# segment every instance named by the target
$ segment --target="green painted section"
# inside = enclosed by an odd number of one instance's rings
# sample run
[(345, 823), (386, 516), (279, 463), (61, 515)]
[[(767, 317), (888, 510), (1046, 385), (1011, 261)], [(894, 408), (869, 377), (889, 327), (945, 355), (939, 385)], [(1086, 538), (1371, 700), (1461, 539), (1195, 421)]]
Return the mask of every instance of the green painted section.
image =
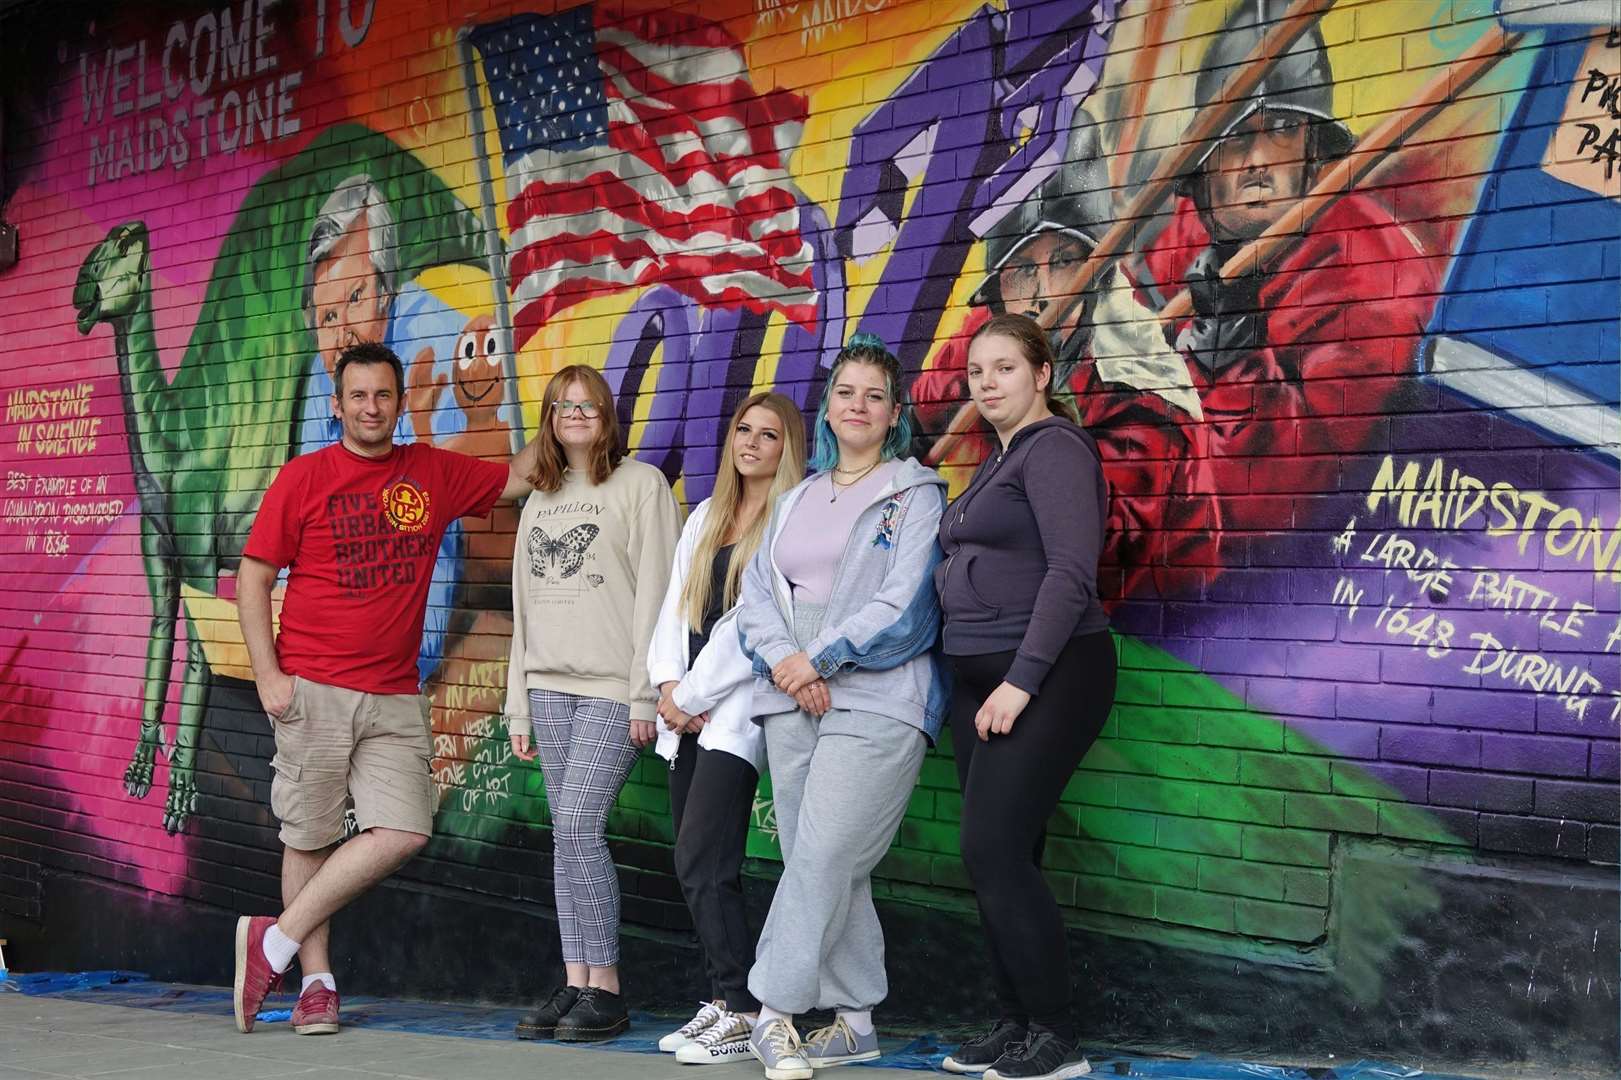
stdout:
[[(1188, 932), (1212, 935), (1230, 951), (1259, 953), (1283, 946), (1332, 949), (1331, 927), (1357, 937), (1359, 957), (1334, 957), (1334, 971), (1363, 999), (1379, 994), (1379, 966), (1409, 921), (1434, 910), (1435, 898), (1414, 876), (1397, 870), (1375, 886), (1379, 903), (1360, 902), (1354, 910), (1334, 910), (1334, 851), (1338, 838), (1383, 837), (1459, 849), (1460, 842), (1425, 811), (1328, 749), (1287, 729), (1282, 721), (1248, 708), (1238, 696), (1159, 649), (1118, 637), (1123, 693), (1110, 724), (1071, 782), (1050, 823), (1044, 865), (1059, 901), (1077, 924), (1124, 918), (1136, 936), (1184, 940)], [(895, 842), (875, 874), (876, 895), (963, 913), (974, 911), (970, 882), (959, 858), (958, 833), (962, 804), (948, 737), (928, 756)], [(494, 739), (474, 754), (504, 760), (510, 797), (495, 814), (441, 812), (440, 831), (474, 841), (527, 834), (526, 847), (545, 826), (545, 791), (538, 767), (519, 767)], [(609, 835), (620, 840), (659, 845), (672, 844), (666, 766), (650, 753), (639, 760), (609, 820)], [(748, 844), (754, 872), (771, 876), (780, 859), (768, 776), (761, 785)]]

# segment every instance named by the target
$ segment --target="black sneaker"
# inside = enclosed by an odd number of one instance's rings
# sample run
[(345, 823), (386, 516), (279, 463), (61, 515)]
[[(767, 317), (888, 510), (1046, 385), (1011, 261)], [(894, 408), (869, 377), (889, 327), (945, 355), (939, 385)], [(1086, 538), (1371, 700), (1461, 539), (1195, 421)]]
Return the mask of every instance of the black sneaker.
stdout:
[(1066, 1041), (1053, 1031), (1038, 1024), (1031, 1024), (1025, 1039), (1009, 1048), (984, 1074), (986, 1080), (1069, 1080), (1091, 1073), (1090, 1064), (1075, 1043)]
[(548, 1039), (554, 1036), (559, 1021), (574, 1005), (582, 993), (582, 987), (564, 986), (555, 990), (546, 1001), (533, 1011), (520, 1018), (515, 1027), (516, 1038), (525, 1040)]
[(598, 1041), (612, 1038), (626, 1031), (629, 1026), (628, 1012), (622, 996), (596, 987), (583, 990), (574, 1005), (556, 1024), (556, 1038), (560, 1041)]
[(958, 1074), (975, 1074), (984, 1072), (1001, 1057), (1006, 1050), (1023, 1043), (1027, 1033), (1025, 1022), (1003, 1017), (990, 1030), (963, 1043), (944, 1059), (941, 1066), (945, 1071)]

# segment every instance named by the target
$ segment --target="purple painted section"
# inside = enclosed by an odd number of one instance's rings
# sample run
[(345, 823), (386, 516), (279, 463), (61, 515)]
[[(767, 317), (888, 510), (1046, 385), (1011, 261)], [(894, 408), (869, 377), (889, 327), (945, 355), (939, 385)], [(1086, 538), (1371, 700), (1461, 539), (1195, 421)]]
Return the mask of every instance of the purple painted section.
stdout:
[(1479, 764), (1481, 735), (1463, 731), (1425, 727), (1388, 725), (1382, 729), (1380, 741), (1380, 755), (1384, 760), (1420, 764), (1475, 766)]
[(1539, 735), (1511, 735), (1488, 733), (1481, 736), (1481, 765), (1486, 768), (1530, 774), (1577, 777), (1586, 775), (1590, 744), (1585, 740)]
[[(670, 287), (656, 286), (645, 291), (616, 326), (604, 374), (620, 406), (622, 427), (629, 432), (636, 396), (656, 350), (662, 343), (656, 391), (649, 414), (641, 426), (636, 455), (673, 479), (684, 474), (687, 505), (695, 505), (712, 494), (725, 425), (733, 409), (749, 392), (765, 340), (768, 317), (735, 308), (705, 308)], [(812, 276), (819, 291), (814, 329), (790, 323), (777, 369), (777, 387), (812, 418), (817, 408), (823, 375), (842, 346), (846, 295), (842, 262), (824, 211), (809, 202), (800, 206), (801, 231), (816, 253)]]
[[(1013, 2), (1005, 14), (984, 7), (910, 74), (893, 95), (856, 125), (844, 176), (836, 225), (842, 251), (859, 258), (893, 242), (884, 272), (858, 327), (884, 339), (910, 373), (919, 370), (933, 345), (940, 321), (975, 238), (970, 223), (992, 206), (998, 206), (1019, 186), (1033, 187), (1056, 167), (1075, 110), (1095, 86), (1114, 21), (1115, 0), (1086, 0), (1070, 4)], [(1029, 140), (1021, 147), (1019, 113), (1028, 108), (1036, 112)], [(909, 173), (922, 177), (909, 213), (903, 213)]]
[[(1557, 805), (1607, 823), (1585, 787), (1550, 787), (1556, 781), (1602, 786), (1616, 779), (1621, 645), (1606, 641), (1621, 614), (1621, 587), (1593, 567), (1621, 513), (1614, 462), (1573, 450), (1506, 411), (1487, 409), (1417, 375), (1399, 380), (1351, 379), (1338, 388), (1340, 415), (1284, 420), (1257, 410), (1256, 420), (1276, 424), (1280, 441), (1261, 456), (1210, 457), (1210, 489), (1229, 514), (1277, 518), (1263, 530), (1218, 532), (1211, 550), (1221, 565), (1195, 594), (1121, 597), (1111, 611), (1116, 632), (1141, 637), (1211, 677), (1251, 708), (1281, 720), (1291, 751), (1343, 757), (1474, 835), (1476, 814), (1538, 813)], [(890, 344), (908, 372), (919, 372), (935, 349), (952, 290), (978, 255), (979, 239), (1054, 171), (1075, 114), (1095, 88), (1117, 16), (1117, 0), (1012, 3), (978, 10), (854, 127), (834, 221), (809, 202), (800, 207), (800, 229), (813, 251), (818, 310), (815, 325), (786, 327), (774, 385), (813, 416), (829, 366), (855, 320)], [(765, 319), (738, 310), (703, 309), (668, 288), (648, 289), (616, 330), (606, 373), (628, 402), (663, 344), (651, 414), (641, 430), (638, 455), (685, 481), (689, 503), (711, 492), (725, 417), (750, 384), (767, 335)], [(883, 274), (858, 317), (847, 309), (845, 259), (884, 254)], [(1352, 432), (1329, 473), (1296, 468), (1305, 447), (1334, 443), (1309, 425)], [(1368, 497), (1387, 463), (1391, 482), (1414, 484), (1369, 508)], [(1548, 527), (1561, 508), (1563, 539), (1554, 544)], [(1472, 512), (1459, 513), (1463, 494), (1482, 493)], [(1592, 543), (1577, 552), (1589, 522), (1599, 523)], [(1436, 462), (1441, 491), (1424, 493)], [(1486, 531), (1507, 518), (1515, 525), (1503, 536)], [(1329, 336), (1356, 331), (1348, 324), (1323, 330)]]
[[(1490, 440), (1525, 448), (1503, 453), (1396, 452), (1392, 475), (1399, 483), (1409, 462), (1419, 464), (1407, 527), (1403, 527), (1400, 491), (1372, 511), (1366, 505), (1385, 455), (1348, 458), (1340, 480), (1344, 494), (1296, 501), (1311, 514), (1286, 533), (1231, 537), (1223, 556), (1240, 560), (1209, 583), (1200, 602), (1167, 602), (1157, 614), (1122, 604), (1140, 633), (1205, 671), (1246, 700), (1337, 755), (1400, 764), (1368, 768), (1414, 800), (1458, 808), (1548, 815), (1554, 805), (1586, 821), (1607, 822), (1616, 796), (1613, 783), (1546, 789), (1541, 776), (1612, 782), (1617, 774), (1617, 690), (1621, 690), (1621, 658), (1609, 640), (1621, 609), (1621, 586), (1595, 570), (1594, 548), (1575, 550), (1590, 521), (1612, 530), (1620, 519), (1615, 467), (1591, 455), (1573, 454), (1495, 414)], [(1547, 509), (1535, 528), (1489, 536), (1485, 526), (1508, 520), (1490, 501), (1461, 524), (1454, 510), (1443, 512), (1439, 530), (1420, 500), (1432, 462), (1440, 458), (1443, 500), (1454, 470), (1499, 490), (1509, 509), (1540, 495), (1570, 511), (1550, 548)], [(1423, 446), (1479, 445), (1481, 412), (1460, 410), (1446, 415), (1450, 427)], [(1417, 433), (1433, 416), (1400, 427), (1402, 445), (1421, 445)], [(1339, 540), (1353, 517), (1354, 534)]]

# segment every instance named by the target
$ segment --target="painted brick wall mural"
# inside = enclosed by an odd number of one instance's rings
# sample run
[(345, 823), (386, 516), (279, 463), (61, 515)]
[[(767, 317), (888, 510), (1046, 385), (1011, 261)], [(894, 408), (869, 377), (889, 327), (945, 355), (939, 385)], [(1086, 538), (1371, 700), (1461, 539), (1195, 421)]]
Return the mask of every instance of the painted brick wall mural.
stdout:
[[(216, 0), (72, 7), (25, 3), (0, 16), (4, 220), (20, 231), (18, 262), (1, 272), (0, 925), (50, 959), (109, 896), (181, 913), (268, 909), (279, 860), (268, 804), (270, 742), (236, 621), (234, 571), (264, 488), (289, 457), (332, 442), (330, 367), (347, 340), (381, 338), (406, 360), (408, 412), (398, 436), (499, 458), (534, 433), (544, 380), (568, 362), (597, 364), (614, 387), (635, 455), (663, 469), (688, 507), (710, 493), (724, 417), (752, 389), (779, 389), (814, 414), (830, 358), (856, 329), (880, 334), (907, 367), (923, 456), (961, 489), (991, 440), (964, 409), (967, 337), (997, 311), (1031, 313), (1059, 344), (1059, 380), (1100, 442), (1113, 492), (1104, 582), (1123, 664), (1116, 711), (1050, 825), (1044, 861), (1086, 955), (1076, 977), (1119, 992), (1094, 1020), (1100, 1036), (1266, 1048), (1309, 989), (1326, 1050), (1432, 1048), (1455, 1056), (1614, 1062), (1620, 686), (1621, 37), (1608, 4), (1472, 0), (720, 0), (669, 3), (545, 0)], [(514, 512), (454, 528), (440, 549), (419, 666), (434, 703), (437, 838), (398, 884), (467, 956), (420, 990), (495, 998), (525, 986), (483, 920), (544, 919), (552, 891), (540, 771), (511, 756), (502, 729)], [(957, 853), (959, 798), (948, 742), (931, 755), (880, 878), (896, 968), (922, 970), (948, 939), (974, 960), (972, 895)], [(650, 753), (635, 770), (610, 820), (632, 934), (680, 953), (689, 923), (672, 876), (665, 771)], [(356, 296), (314, 298), (311, 231), (354, 188), (374, 194), (363, 243), (320, 256), (376, 270)], [(1261, 100), (1270, 103), (1249, 141), (1297, 149), (1287, 166), (1216, 173), (1217, 140)], [(758, 795), (749, 871), (764, 895), (779, 857), (768, 781)], [(1220, 184), (1283, 200), (1284, 214), (1240, 211)], [(900, 975), (897, 997), (926, 1023), (925, 977)], [(1186, 1018), (1141, 965), (1185, 976)]]

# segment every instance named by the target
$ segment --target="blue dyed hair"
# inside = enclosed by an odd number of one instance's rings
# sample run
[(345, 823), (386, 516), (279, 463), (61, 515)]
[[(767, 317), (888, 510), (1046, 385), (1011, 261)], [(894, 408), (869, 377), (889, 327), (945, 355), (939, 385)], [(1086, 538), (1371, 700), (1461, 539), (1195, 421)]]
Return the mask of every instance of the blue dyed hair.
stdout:
[(883, 370), (892, 403), (901, 405), (900, 419), (889, 431), (881, 449), (881, 460), (890, 460), (902, 456), (910, 446), (913, 437), (911, 419), (903, 396), (900, 362), (887, 348), (883, 340), (871, 333), (857, 331), (839, 353), (828, 377), (814, 426), (814, 446), (810, 461), (811, 469), (819, 472), (833, 468), (838, 463), (838, 447), (836, 438), (827, 419), (828, 403), (839, 372), (845, 364), (853, 362), (875, 366)]

